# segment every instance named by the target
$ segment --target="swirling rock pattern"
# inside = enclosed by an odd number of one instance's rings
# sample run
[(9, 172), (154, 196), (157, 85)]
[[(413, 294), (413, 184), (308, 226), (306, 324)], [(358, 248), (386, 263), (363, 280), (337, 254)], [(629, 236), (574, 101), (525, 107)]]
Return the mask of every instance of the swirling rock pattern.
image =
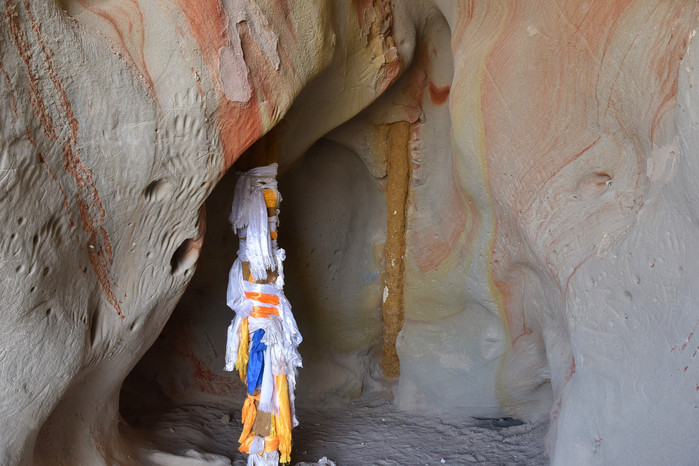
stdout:
[[(131, 387), (153, 380), (171, 400), (220, 402), (235, 392), (234, 383), (220, 373), (225, 327), (225, 272), (233, 261), (234, 243), (225, 222), (232, 195), (232, 178), (222, 176), (247, 150), (246, 164), (262, 156), (278, 160), (283, 170), (281, 227), (287, 242), (289, 295), (306, 339), (299, 397), (310, 401), (361, 394), (378, 376), (382, 342), (385, 373), (394, 376), (395, 402), (406, 409), (459, 410), (477, 416), (549, 417), (548, 451), (554, 464), (684, 464), (698, 457), (699, 391), (697, 364), (699, 221), (698, 103), (695, 84), (697, 1), (436, 1), (110, 0), (4, 0), (0, 31), (1, 257), (0, 384), (0, 456), (3, 464), (89, 464), (134, 462), (139, 450), (118, 415), (121, 384), (158, 336), (180, 301), (162, 336), (132, 374)], [(409, 161), (408, 187), (391, 182), (391, 162)], [(389, 309), (382, 341), (382, 303)]]

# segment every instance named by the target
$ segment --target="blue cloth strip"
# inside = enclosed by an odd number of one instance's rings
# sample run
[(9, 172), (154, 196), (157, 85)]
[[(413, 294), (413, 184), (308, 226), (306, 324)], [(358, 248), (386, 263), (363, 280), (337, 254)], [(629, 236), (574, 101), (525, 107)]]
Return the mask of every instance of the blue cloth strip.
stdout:
[(256, 388), (260, 387), (262, 382), (264, 365), (264, 352), (268, 347), (261, 341), (264, 336), (265, 332), (263, 329), (258, 329), (253, 333), (252, 342), (249, 352), (249, 359), (247, 369), (247, 377), (246, 381), (248, 394), (253, 395)]

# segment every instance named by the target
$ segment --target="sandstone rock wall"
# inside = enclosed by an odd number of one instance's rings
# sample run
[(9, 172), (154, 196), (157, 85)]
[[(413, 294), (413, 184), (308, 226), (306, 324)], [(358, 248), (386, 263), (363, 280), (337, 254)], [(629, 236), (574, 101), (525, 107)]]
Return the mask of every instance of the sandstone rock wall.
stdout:
[[(224, 306), (226, 274), (234, 258), (235, 240), (226, 223), (234, 179), (227, 169), (278, 159), (282, 169), (281, 242), (288, 251), (288, 293), (306, 340), (301, 347), (307, 365), (299, 380), (299, 403), (330, 403), (386, 387), (403, 409), (458, 410), (477, 416), (513, 416), (524, 420), (550, 416), (549, 449), (554, 464), (689, 464), (699, 453), (694, 438), (699, 427), (696, 330), (699, 323), (696, 286), (698, 230), (697, 93), (695, 82), (697, 2), (652, 1), (542, 2), (383, 1), (285, 2), (270, 1), (6, 1), (0, 35), (2, 142), (2, 318), (0, 325), (0, 412), (6, 421), (0, 428), (0, 459), (9, 464), (57, 461), (72, 464), (133, 461), (139, 447), (126, 423), (118, 424), (121, 383), (140, 359), (122, 391), (122, 413), (127, 418), (165, 402), (235, 404), (236, 381), (221, 372), (226, 326), (232, 315)], [(408, 162), (408, 182), (394, 183), (395, 161)]]

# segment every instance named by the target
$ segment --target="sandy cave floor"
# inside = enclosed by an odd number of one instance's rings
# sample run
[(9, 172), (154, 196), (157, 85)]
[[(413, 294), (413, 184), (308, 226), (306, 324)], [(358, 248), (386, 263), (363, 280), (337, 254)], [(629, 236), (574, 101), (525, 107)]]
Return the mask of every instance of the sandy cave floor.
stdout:
[[(301, 424), (294, 430), (294, 447), (291, 464), (314, 463), (324, 456), (338, 465), (381, 465), (500, 464), (548, 465), (543, 446), (543, 440), (547, 427), (547, 421), (524, 425), (512, 420), (481, 420), (454, 414), (434, 416), (425, 416), (399, 411), (385, 400), (361, 401), (353, 402), (339, 408), (298, 409), (297, 416)], [(200, 465), (206, 464), (243, 466), (247, 464), (243, 455), (237, 451), (237, 439), (240, 433), (239, 414), (220, 408), (188, 405), (142, 416), (132, 422), (137, 429), (148, 432), (149, 442), (155, 451), (140, 459), (146, 464), (165, 464)], [(170, 455), (186, 456), (191, 459), (181, 461)]]

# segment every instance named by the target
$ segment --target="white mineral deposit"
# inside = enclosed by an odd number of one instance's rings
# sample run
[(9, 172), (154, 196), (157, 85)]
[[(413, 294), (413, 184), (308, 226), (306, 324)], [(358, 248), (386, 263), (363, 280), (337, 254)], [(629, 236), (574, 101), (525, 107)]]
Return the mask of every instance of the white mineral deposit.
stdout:
[(304, 361), (295, 380), (295, 412), (299, 425), (292, 430), (291, 465), (364, 465), (519, 464), (588, 465), (696, 465), (699, 460), (699, 74), (699, 0), (3, 0), (0, 33), (0, 465), (244, 465), (262, 461), (255, 451), (287, 450), (278, 425), (280, 389), (263, 405), (272, 422), (241, 423), (241, 413), (259, 408), (258, 393), (248, 394), (237, 372), (225, 372), (227, 329), (241, 308), (226, 306), (228, 276), (240, 242), (229, 220), (238, 172), (278, 163), (278, 218), (268, 209), (270, 229), (278, 221), (278, 248), (286, 250), (282, 281), (271, 262), (263, 267), (273, 296), (288, 298), (303, 341), (298, 348)]

